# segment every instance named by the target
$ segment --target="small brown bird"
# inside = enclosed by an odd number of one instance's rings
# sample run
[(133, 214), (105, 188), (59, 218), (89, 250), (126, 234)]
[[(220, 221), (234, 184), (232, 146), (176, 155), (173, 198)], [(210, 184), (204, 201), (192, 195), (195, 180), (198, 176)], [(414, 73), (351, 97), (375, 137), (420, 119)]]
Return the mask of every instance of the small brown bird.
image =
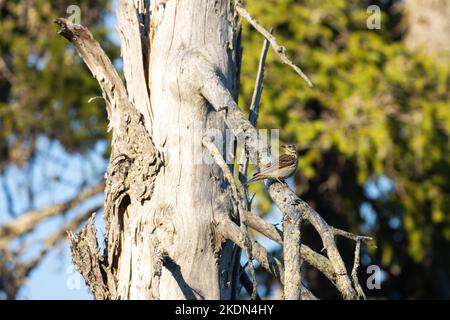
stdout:
[(283, 183), (281, 180), (283, 180), (295, 174), (297, 167), (298, 158), (297, 154), (297, 150), (294, 144), (287, 144), (282, 146), (283, 150), (284, 148), (285, 153), (283, 154), (271, 164), (263, 168), (259, 171), (254, 173), (252, 177), (248, 180), (246, 184), (266, 179), (271, 179)]

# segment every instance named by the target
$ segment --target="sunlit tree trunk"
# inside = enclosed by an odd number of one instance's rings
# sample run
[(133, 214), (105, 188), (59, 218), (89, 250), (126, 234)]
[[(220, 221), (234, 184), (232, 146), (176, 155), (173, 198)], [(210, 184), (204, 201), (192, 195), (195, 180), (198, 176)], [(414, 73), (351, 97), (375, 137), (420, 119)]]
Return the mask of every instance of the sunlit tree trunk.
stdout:
[[(207, 153), (202, 146), (202, 135), (210, 128), (225, 136), (225, 126), (221, 114), (215, 112), (186, 79), (179, 75), (185, 73), (185, 64), (193, 52), (200, 52), (217, 70), (230, 92), (236, 95), (237, 53), (236, 20), (229, 1), (187, 0), (173, 1), (151, 1), (136, 9), (131, 2), (121, 1), (118, 16), (118, 28), (121, 38), (128, 98), (141, 114), (121, 106), (114, 110), (114, 102), (111, 103), (110, 120), (114, 131), (110, 164), (106, 176), (105, 217), (107, 221), (106, 245), (108, 249), (103, 262), (108, 272), (101, 271), (102, 277), (107, 279), (104, 290), (95, 298), (142, 299), (227, 299), (236, 298), (240, 251), (234, 245), (217, 235), (214, 217), (219, 210), (221, 215), (232, 208), (217, 200), (226, 192), (222, 171), (211, 161), (205, 163)], [(224, 149), (225, 142), (218, 139), (217, 145), (220, 150)], [(73, 248), (82, 246), (74, 240)], [(76, 248), (73, 252), (76, 260), (77, 252)]]
[[(211, 127), (224, 134), (224, 124), (220, 114), (213, 112), (203, 98), (178, 76), (183, 70), (186, 58), (192, 50), (200, 50), (218, 69), (231, 91), (236, 93), (236, 24), (227, 1), (182, 0), (153, 5), (151, 18), (149, 42), (148, 84), (152, 117), (151, 129), (154, 144), (159, 147), (164, 156), (164, 162), (154, 181), (154, 191), (149, 199), (141, 203), (132, 201), (125, 210), (123, 225), (130, 227), (122, 230), (123, 241), (126, 245), (119, 256), (120, 266), (118, 270), (118, 295), (123, 298), (200, 299), (232, 298), (232, 283), (236, 282), (228, 271), (233, 269), (233, 251), (229, 245), (225, 252), (220, 252), (220, 244), (215, 236), (214, 219), (216, 199), (225, 191), (222, 173), (214, 166), (202, 163), (202, 132)], [(165, 262), (159, 279), (148, 277), (155, 263), (152, 250), (165, 250), (169, 256), (161, 257)], [(155, 246), (148, 247), (152, 232), (158, 234)]]

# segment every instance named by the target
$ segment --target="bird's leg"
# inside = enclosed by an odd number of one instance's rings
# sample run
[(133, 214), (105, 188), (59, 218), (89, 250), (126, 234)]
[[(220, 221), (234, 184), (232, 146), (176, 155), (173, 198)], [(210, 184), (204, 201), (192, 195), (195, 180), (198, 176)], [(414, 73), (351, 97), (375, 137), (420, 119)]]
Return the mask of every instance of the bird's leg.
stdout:
[(275, 179), (285, 187), (288, 188), (289, 187), (287, 182), (284, 180), (280, 180), (279, 178)]

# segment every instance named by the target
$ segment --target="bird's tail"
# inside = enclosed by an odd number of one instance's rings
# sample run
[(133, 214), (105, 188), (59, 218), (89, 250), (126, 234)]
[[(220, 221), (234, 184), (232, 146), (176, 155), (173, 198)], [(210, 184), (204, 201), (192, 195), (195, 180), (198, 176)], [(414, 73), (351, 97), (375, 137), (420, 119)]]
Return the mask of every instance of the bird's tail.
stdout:
[(253, 182), (255, 182), (261, 180), (261, 177), (257, 174), (256, 174), (252, 176), (248, 181), (243, 184), (246, 185), (247, 185)]

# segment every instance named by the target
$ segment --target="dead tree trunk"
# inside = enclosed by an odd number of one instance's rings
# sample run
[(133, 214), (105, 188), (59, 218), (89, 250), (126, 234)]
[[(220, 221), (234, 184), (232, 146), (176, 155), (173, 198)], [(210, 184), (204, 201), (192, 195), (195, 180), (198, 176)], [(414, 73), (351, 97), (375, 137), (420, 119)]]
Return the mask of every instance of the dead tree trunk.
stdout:
[[(113, 132), (111, 159), (106, 173), (105, 204), (106, 229), (104, 251), (100, 255), (92, 217), (79, 235), (70, 237), (73, 260), (96, 299), (236, 299), (240, 286), (240, 248), (245, 249), (249, 257), (259, 260), (262, 266), (280, 280), (290, 279), (285, 294), (287, 299), (316, 298), (301, 283), (300, 267), (302, 259), (322, 271), (346, 299), (361, 297), (357, 278), (350, 278), (334, 242), (334, 235), (344, 235), (358, 241), (367, 239), (331, 227), (313, 210), (290, 190), (275, 181), (269, 187), (270, 196), (285, 214), (285, 229), (293, 231), (284, 235), (273, 226), (248, 211), (246, 191), (240, 182), (235, 180), (229, 166), (225, 163), (226, 129), (230, 128), (239, 141), (246, 141), (249, 153), (261, 155), (261, 163), (272, 162), (254, 127), (259, 106), (252, 106), (252, 122), (248, 121), (236, 104), (239, 77), (240, 45), (237, 30), (238, 15), (247, 20), (264, 36), (282, 60), (310, 84), (303, 72), (288, 59), (283, 47), (279, 46), (274, 37), (255, 21), (239, 2), (227, 0), (182, 0), (132, 1), (120, 0), (118, 19), (124, 64), (125, 86), (108, 58), (87, 29), (61, 18), (56, 20), (62, 35), (72, 42), (101, 86)], [(285, 248), (286, 275), (283, 263), (268, 254), (263, 247), (249, 238), (246, 231), (248, 226), (277, 241), (290, 244)], [(302, 219), (310, 222), (322, 237), (327, 257), (300, 243), (300, 226)], [(261, 71), (255, 90), (256, 102), (261, 91)], [(263, 69), (266, 52), (260, 65)], [(248, 283), (244, 276), (243, 284)]]
[[(107, 174), (106, 202), (107, 240), (108, 251), (104, 261), (111, 272), (111, 281), (107, 282), (107, 297), (125, 299), (229, 299), (235, 297), (236, 289), (237, 260), (236, 249), (228, 243), (221, 252), (221, 238), (216, 235), (214, 221), (217, 199), (225, 192), (223, 176), (219, 169), (201, 162), (203, 150), (199, 134), (209, 128), (225, 133), (225, 125), (220, 114), (213, 112), (204, 99), (185, 81), (180, 81), (180, 76), (192, 52), (201, 51), (223, 76), (223, 80), (230, 92), (236, 93), (237, 53), (236, 19), (228, 1), (152, 1), (149, 7), (135, 8), (131, 2), (121, 1), (118, 18), (129, 100), (140, 112), (119, 106), (117, 114), (119, 130), (114, 130), (111, 160)], [(149, 21), (145, 10), (152, 12)], [(221, 207), (222, 212), (230, 209)]]

